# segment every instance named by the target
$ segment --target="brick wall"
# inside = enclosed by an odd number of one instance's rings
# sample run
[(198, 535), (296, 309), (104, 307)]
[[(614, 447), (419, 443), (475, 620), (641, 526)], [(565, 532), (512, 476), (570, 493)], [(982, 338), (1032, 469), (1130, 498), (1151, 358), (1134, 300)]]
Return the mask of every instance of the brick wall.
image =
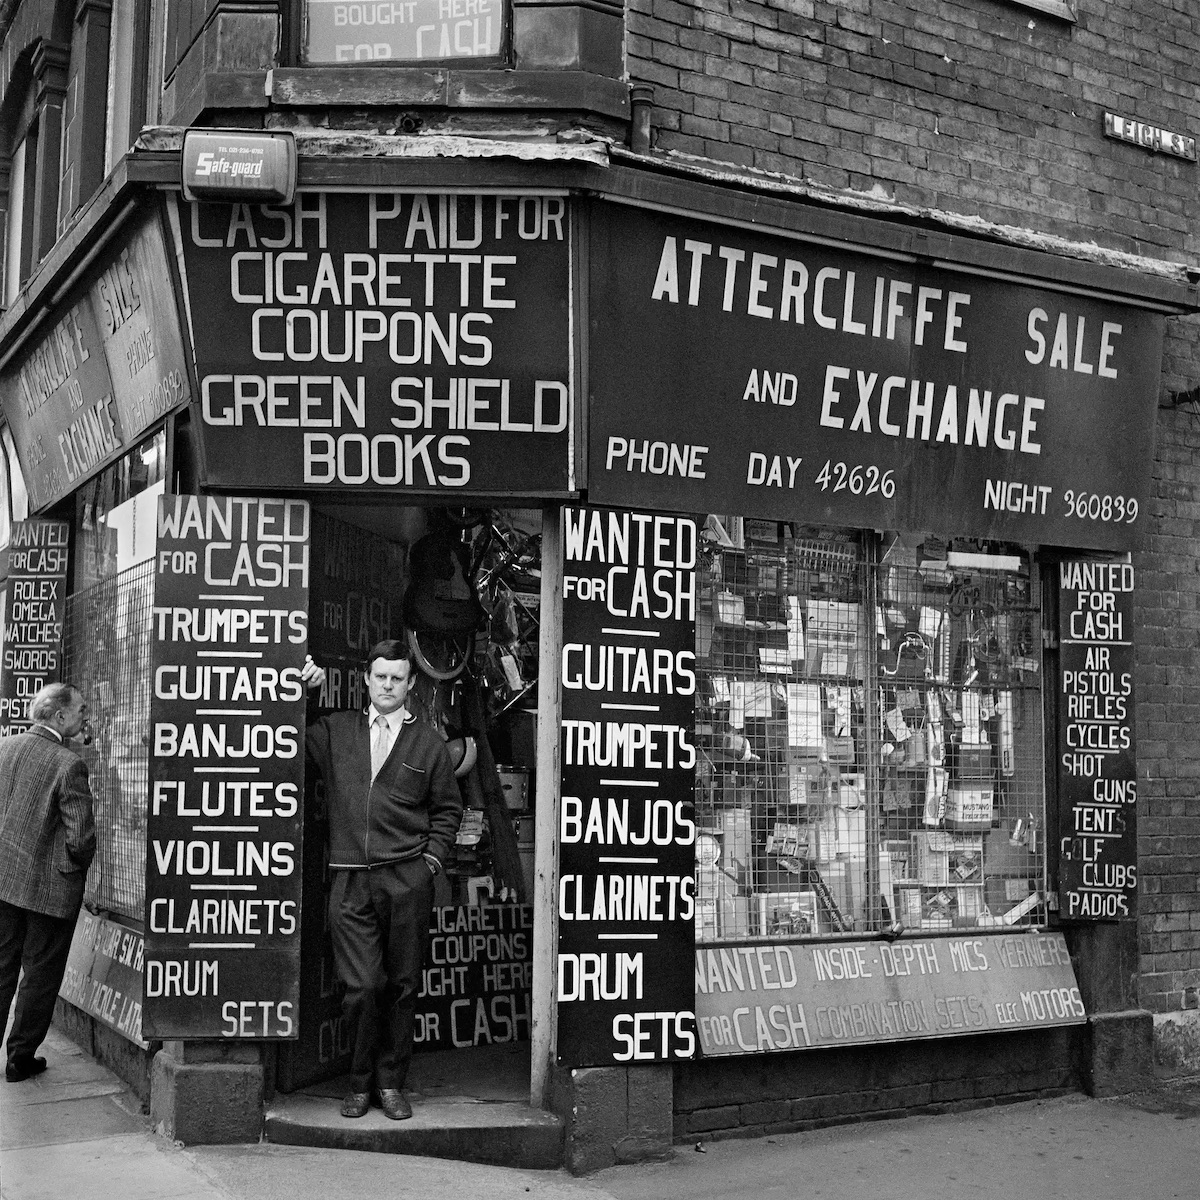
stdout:
[(1106, 108), (1181, 132), (1200, 133), (1200, 11), (1192, 0), (1079, 0), (1076, 25), (1000, 0), (728, 0), (629, 0), (628, 59), (631, 80), (655, 86), (656, 148), (804, 178), (813, 184), (861, 192), (1138, 253), (1170, 257), (1195, 248), (1197, 165), (1103, 138), (1102, 121)]
[[(1200, 165), (1104, 138), (1105, 110), (1192, 136), (1200, 135), (1200, 7), (1192, 0), (1078, 0), (1076, 24), (1054, 19), (1008, 0), (710, 0), (629, 0), (628, 57), (631, 80), (655, 86), (654, 148), (797, 177), (814, 187), (873, 194), (877, 199), (1029, 230), (1033, 245), (1043, 234), (1172, 262), (1196, 263), (1200, 239)], [(1140, 573), (1137, 644), (1140, 868), (1140, 1003), (1156, 1012), (1200, 1006), (1200, 430), (1200, 400), (1160, 411), (1153, 498), (1145, 548), (1134, 558)], [(1167, 321), (1161, 400), (1200, 386), (1200, 320)]]
[[(1200, 564), (1200, 405), (1193, 401), (1159, 410), (1156, 462), (1152, 486), (1152, 524), (1143, 550), (1135, 556), (1139, 588), (1136, 616), (1138, 778), (1140, 1004), (1154, 1012), (1196, 1007), (1200, 976)], [(1196, 347), (1200, 337), (1200, 320), (1169, 320), (1163, 370), (1163, 400), (1200, 384)]]
[(674, 1096), (675, 1140), (760, 1136), (858, 1120), (957, 1110), (1055, 1095), (1080, 1088), (1081, 1029), (1072, 1028), (835, 1049), (700, 1060), (676, 1067)]

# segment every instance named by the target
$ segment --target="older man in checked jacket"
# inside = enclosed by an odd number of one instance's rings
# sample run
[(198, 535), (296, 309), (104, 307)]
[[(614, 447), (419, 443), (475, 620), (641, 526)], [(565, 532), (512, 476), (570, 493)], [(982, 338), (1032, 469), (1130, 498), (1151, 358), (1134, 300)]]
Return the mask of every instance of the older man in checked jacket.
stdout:
[(82, 901), (86, 874), (97, 846), (87, 767), (65, 743), (83, 730), (88, 710), (80, 692), (69, 684), (57, 683), (41, 688), (30, 704), (31, 727), (25, 732), (0, 739), (0, 1023), (5, 1022), (15, 993), (17, 997), (13, 1026), (7, 1044), (6, 1081), (18, 1083), (45, 1070), (46, 1060), (34, 1055), (48, 1031)]

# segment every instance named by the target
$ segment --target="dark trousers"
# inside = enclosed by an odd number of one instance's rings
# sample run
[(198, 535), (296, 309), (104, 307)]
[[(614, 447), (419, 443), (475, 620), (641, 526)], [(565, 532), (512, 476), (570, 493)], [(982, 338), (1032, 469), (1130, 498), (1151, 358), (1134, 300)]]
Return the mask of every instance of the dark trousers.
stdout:
[[(7, 1042), (7, 1058), (10, 1063), (30, 1060), (46, 1036), (52, 1020), (55, 1001), (64, 975), (76, 923), (76, 915), (65, 918), (44, 915), (0, 901), (0, 1022), (6, 1021), (14, 993), (17, 997), (12, 1029)], [(18, 992), (18, 980), (23, 968), (24, 973)]]
[(346, 988), (343, 1006), (352, 1044), (351, 1091), (370, 1092), (373, 1080), (377, 1088), (403, 1088), (412, 1055), (414, 1018), (432, 912), (433, 876), (423, 857), (369, 870), (338, 870), (333, 873), (329, 912), (335, 967)]

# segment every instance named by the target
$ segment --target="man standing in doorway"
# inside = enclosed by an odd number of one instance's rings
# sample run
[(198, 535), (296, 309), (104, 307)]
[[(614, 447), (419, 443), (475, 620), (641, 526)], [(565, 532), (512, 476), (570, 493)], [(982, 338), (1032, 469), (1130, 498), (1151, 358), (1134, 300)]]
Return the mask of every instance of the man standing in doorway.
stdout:
[[(332, 878), (329, 913), (336, 972), (346, 988), (343, 1006), (352, 1039), (351, 1086), (340, 1109), (344, 1117), (362, 1117), (369, 1109), (372, 1083), (378, 1090), (384, 1114), (395, 1121), (410, 1117), (413, 1111), (402, 1091), (412, 1055), (415, 1010), (432, 912), (434, 877), (442, 871), (456, 837), (464, 807), (446, 746), (437, 733), (406, 710), (414, 666), (406, 643), (389, 639), (376, 645), (367, 656), (367, 684), (371, 703), (366, 713), (340, 712), (321, 718), (307, 728), (307, 759), (320, 773), (326, 786)], [(301, 676), (310, 688), (321, 685), (325, 672), (308, 657)]]
[(53, 683), (42, 688), (30, 702), (29, 714), (33, 723), (27, 731), (0, 739), (0, 1024), (6, 1022), (14, 994), (17, 998), (12, 1029), (7, 1044), (6, 1081), (19, 1082), (45, 1071), (46, 1059), (34, 1056), (50, 1027), (56, 997), (65, 971), (88, 870), (97, 846), (87, 766), (65, 743), (83, 730), (88, 709), (79, 691), (67, 683)]

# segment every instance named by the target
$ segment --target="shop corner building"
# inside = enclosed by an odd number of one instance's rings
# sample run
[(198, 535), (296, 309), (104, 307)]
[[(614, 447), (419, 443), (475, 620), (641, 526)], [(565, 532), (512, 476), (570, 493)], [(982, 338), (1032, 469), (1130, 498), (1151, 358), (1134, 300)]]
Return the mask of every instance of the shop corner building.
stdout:
[[(1200, 1051), (1200, 903), (1196, 899), (1196, 489), (1200, 484), (1196, 103), (1200, 22), (1179, 5), (1074, 0), (797, 3), (379, 3), (24, 0), (0, 14), (4, 253), (0, 351), (4, 728), (19, 730), (39, 684), (65, 677), (85, 690), (97, 735), (86, 748), (101, 842), (57, 1015), (63, 1029), (135, 1085), (161, 1131), (188, 1143), (315, 1138), (288, 1106), (339, 1077), (348, 1051), (325, 929), (323, 797), (303, 769), (303, 726), (320, 712), (365, 704), (362, 655), (380, 637), (414, 636), (423, 664), (414, 706), (450, 739), (476, 738), (461, 775), (467, 814), (439, 891), (418, 1021), (418, 1069), (464, 1095), (503, 1075), (510, 1098), (545, 1116), (544, 1141), (491, 1130), (475, 1154), (584, 1171), (671, 1153), (672, 1144), (1072, 1092), (1117, 1095), (1194, 1066)], [(306, 651), (327, 668), (327, 686), (308, 699), (296, 679)], [(464, 1153), (445, 1137), (423, 1152)]]

